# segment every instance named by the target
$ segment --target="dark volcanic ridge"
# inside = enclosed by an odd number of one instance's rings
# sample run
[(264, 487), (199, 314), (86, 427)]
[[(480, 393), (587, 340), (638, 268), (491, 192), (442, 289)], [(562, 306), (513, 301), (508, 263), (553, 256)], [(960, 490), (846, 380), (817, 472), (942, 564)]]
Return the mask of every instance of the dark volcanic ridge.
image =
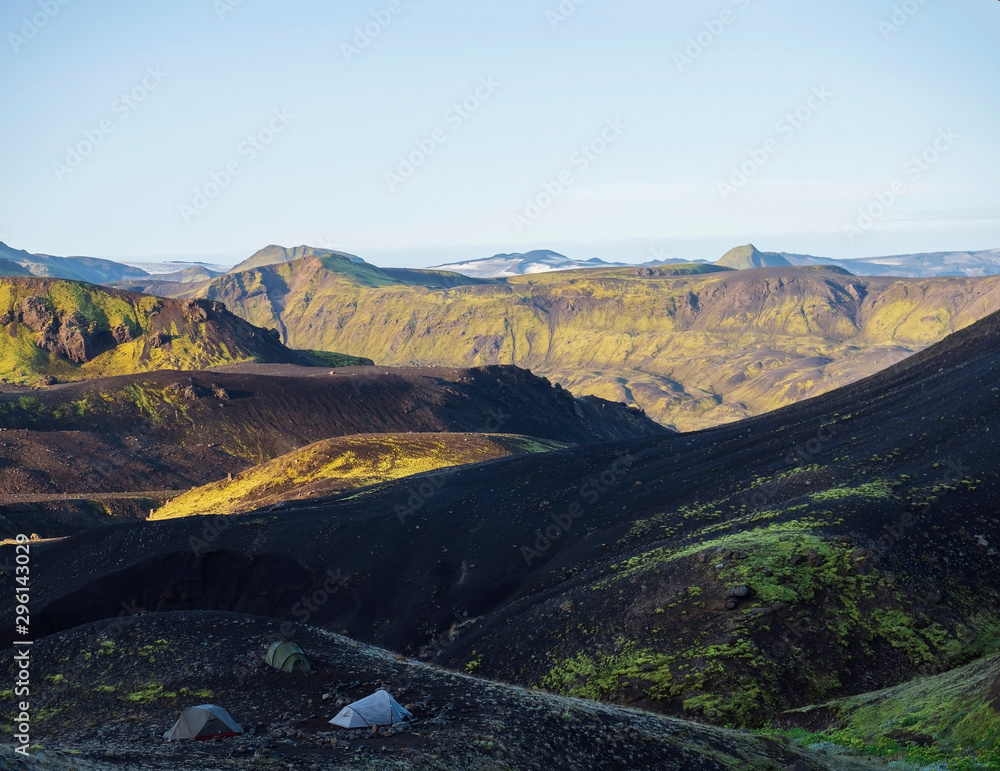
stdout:
[[(590, 397), (580, 398), (514, 366), (462, 369), (312, 368), (287, 365), (245, 364), (204, 372), (159, 372), (93, 380), (35, 390), (9, 389), (0, 399), (0, 485), (0, 537), (26, 531), (24, 518), (5, 521), (3, 504), (24, 503), (33, 496), (67, 495), (69, 499), (109, 493), (179, 492), (226, 477), (319, 440), (364, 433), (455, 432), (528, 434), (543, 439), (574, 444), (667, 433), (636, 409)], [(26, 530), (50, 537), (72, 534), (80, 527), (39, 517)]]

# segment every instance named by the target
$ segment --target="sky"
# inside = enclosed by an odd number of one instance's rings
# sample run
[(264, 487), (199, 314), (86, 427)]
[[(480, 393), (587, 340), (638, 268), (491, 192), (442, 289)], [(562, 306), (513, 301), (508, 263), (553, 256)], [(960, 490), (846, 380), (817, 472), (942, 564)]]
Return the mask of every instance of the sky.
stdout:
[(381, 265), (420, 266), (546, 247), (574, 257), (636, 262), (662, 258), (715, 259), (732, 246), (752, 241), (759, 248), (841, 258), (1000, 247), (999, 3), (994, 0), (711, 0), (463, 0), (177, 0), (155, 3), (67, 0), (3, 0), (0, 20), (0, 241), (32, 252), (128, 259), (198, 259), (234, 263), (269, 243), (342, 249)]

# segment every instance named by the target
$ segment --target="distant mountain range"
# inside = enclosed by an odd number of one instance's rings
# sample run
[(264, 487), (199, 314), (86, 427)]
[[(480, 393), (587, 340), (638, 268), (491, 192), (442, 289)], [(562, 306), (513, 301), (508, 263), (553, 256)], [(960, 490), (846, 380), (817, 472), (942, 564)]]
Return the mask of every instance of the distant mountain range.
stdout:
[(968, 252), (938, 252), (855, 259), (835, 259), (783, 252), (760, 252), (752, 243), (732, 250), (714, 264), (737, 269), (790, 266), (819, 266), (840, 268), (852, 274), (862, 276), (889, 276), (922, 278), (944, 276), (961, 276), (974, 277), (1000, 274), (1000, 249)]
[[(534, 250), (523, 253), (499, 254), (489, 257), (433, 266), (428, 271), (446, 271), (473, 278), (494, 279), (569, 270), (588, 270), (624, 267), (651, 267), (705, 262), (719, 267), (740, 270), (770, 267), (815, 266), (838, 268), (857, 276), (894, 276), (906, 278), (924, 278), (942, 276), (987, 276), (1000, 274), (1000, 249), (922, 253), (854, 259), (837, 259), (785, 252), (761, 252), (752, 243), (732, 249), (714, 263), (699, 260), (667, 259), (635, 264), (598, 259), (576, 260), (551, 250)], [(110, 284), (145, 280), (150, 290), (163, 283), (200, 284), (227, 273), (232, 274), (267, 266), (291, 262), (310, 257), (339, 257), (360, 265), (369, 264), (361, 257), (341, 251), (306, 246), (288, 247), (268, 245), (232, 268), (203, 262), (186, 261), (144, 262), (123, 262), (83, 256), (65, 257), (29, 253), (0, 242), (0, 276), (38, 276)], [(179, 292), (167, 292), (176, 297)]]
[(148, 275), (145, 271), (113, 261), (89, 257), (60, 257), (44, 254), (31, 254), (26, 251), (12, 248), (0, 241), (0, 276), (34, 276), (66, 279), (101, 284), (137, 278)]
[[(713, 265), (739, 270), (791, 266), (821, 266), (841, 269), (853, 275), (866, 276), (892, 276), (916, 278), (943, 276), (983, 276), (1000, 274), (1000, 249), (971, 252), (941, 252), (854, 259), (836, 259), (783, 252), (761, 252), (752, 243), (732, 249)], [(575, 260), (553, 251), (538, 250), (520, 254), (499, 254), (492, 257), (436, 266), (436, 269), (452, 271), (468, 276), (483, 278), (498, 278), (563, 270), (576, 270), (627, 266), (626, 263), (605, 261), (597, 258), (584, 261)], [(668, 259), (640, 264), (634, 267), (643, 267), (690, 262), (682, 259)]]
[(226, 269), (204, 263), (175, 261), (171, 262), (140, 262), (129, 264), (105, 259), (82, 256), (61, 257), (45, 254), (33, 254), (23, 250), (13, 248), (0, 241), (0, 277), (31, 276), (81, 281), (97, 284), (109, 284), (157, 275), (158, 280), (182, 283), (210, 280), (221, 274)]
[[(283, 341), (295, 348), (341, 351), (375, 360), (379, 365), (468, 367), (489, 364), (517, 364), (577, 392), (641, 407), (655, 420), (679, 430), (698, 429), (760, 413), (825, 392), (884, 368), (988, 314), (1000, 299), (1000, 277), (933, 279), (852, 276), (838, 266), (792, 266), (784, 256), (768, 256), (748, 245), (722, 258), (733, 267), (704, 263), (650, 266), (604, 267), (493, 278), (473, 278), (446, 271), (380, 268), (353, 257), (318, 250), (269, 247), (254, 258), (311, 254), (300, 259), (230, 272), (209, 282), (183, 284), (146, 280), (125, 282), (121, 287), (155, 295), (218, 301), (255, 326), (277, 329)], [(733, 269), (773, 264), (760, 270)]]

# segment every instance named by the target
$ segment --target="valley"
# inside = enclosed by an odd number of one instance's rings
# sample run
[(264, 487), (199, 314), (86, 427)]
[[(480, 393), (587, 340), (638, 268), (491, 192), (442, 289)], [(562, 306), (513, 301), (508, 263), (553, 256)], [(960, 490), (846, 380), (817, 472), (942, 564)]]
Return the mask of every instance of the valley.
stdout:
[(834, 389), (885, 368), (1000, 308), (1000, 277), (904, 279), (853, 276), (838, 268), (794, 267), (736, 270), (701, 264), (563, 271), (466, 284), (454, 273), (448, 286), (439, 274), (416, 271), (389, 272), (332, 254), (315, 255), (229, 274), (202, 285), (131, 284), (133, 289), (197, 296), (225, 304), (233, 313), (259, 326), (278, 329), (287, 345), (351, 352), (389, 366), (478, 366), (507, 363), (526, 368), (574, 391), (640, 407), (655, 421), (680, 431), (698, 430), (769, 411)]

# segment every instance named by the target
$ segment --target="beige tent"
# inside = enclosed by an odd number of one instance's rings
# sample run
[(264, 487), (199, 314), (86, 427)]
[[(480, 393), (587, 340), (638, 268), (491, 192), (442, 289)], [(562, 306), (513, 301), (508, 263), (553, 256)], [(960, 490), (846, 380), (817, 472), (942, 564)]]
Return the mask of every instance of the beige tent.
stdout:
[(265, 663), (274, 668), (284, 672), (308, 672), (313, 669), (300, 646), (293, 642), (287, 641), (279, 641), (271, 644), (265, 655)]

